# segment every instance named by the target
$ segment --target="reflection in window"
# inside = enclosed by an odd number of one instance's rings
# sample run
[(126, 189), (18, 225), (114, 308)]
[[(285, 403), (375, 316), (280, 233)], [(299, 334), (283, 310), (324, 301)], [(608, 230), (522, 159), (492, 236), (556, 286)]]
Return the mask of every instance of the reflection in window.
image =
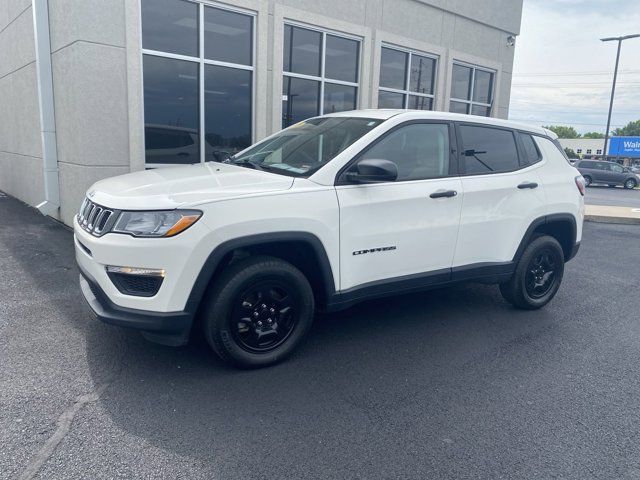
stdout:
[(324, 114), (340, 112), (341, 111), (354, 110), (356, 107), (356, 95), (357, 89), (354, 87), (329, 83), (325, 83), (324, 96)]
[(327, 34), (326, 43), (325, 77), (329, 78), (353, 83), (357, 82), (358, 64), (358, 56), (359, 42), (349, 39)]
[(196, 57), (198, 56), (198, 4), (182, 0), (143, 0), (141, 5), (142, 27), (142, 45), (144, 49), (154, 50)]
[(519, 168), (518, 154), (513, 132), (509, 130), (488, 127), (461, 125), (460, 130), (463, 149), (465, 174), (482, 174), (509, 171)]
[(404, 108), (405, 100), (404, 101), (405, 96), (404, 94), (392, 92), (381, 90), (379, 90), (378, 101), (378, 108), (400, 109)]
[(310, 80), (291, 77), (284, 77), (283, 82), (283, 126), (285, 127), (299, 122), (305, 119), (318, 115), (319, 108), (320, 82), (314, 80)]
[[(144, 87), (145, 137), (146, 160), (148, 164), (181, 164), (215, 160), (221, 161), (250, 145), (252, 140), (253, 16), (183, 0), (142, 0), (143, 73)], [(174, 54), (184, 55), (182, 60), (175, 59)], [(198, 47), (201, 43), (204, 47), (202, 52)], [(199, 29), (199, 21), (204, 25)]]
[(360, 41), (306, 28), (285, 24), (284, 29), (283, 73), (282, 127), (286, 127), (307, 118), (323, 114), (355, 109), (357, 106)]
[(212, 65), (205, 65), (205, 161), (222, 161), (251, 144), (251, 82), (252, 72), (245, 70)]
[(199, 110), (198, 87), (198, 63), (146, 55), (143, 60), (144, 76), (144, 104), (145, 126), (146, 162), (150, 163), (171, 164), (192, 163), (200, 161), (199, 146)]
[(449, 163), (450, 155), (448, 126), (444, 124), (418, 123), (401, 127), (388, 134), (363, 153), (360, 158), (365, 159), (384, 159), (394, 162), (398, 168), (398, 181), (414, 180), (443, 177), (449, 175)]
[(429, 110), (433, 108), (435, 85), (436, 59), (410, 51), (406, 51), (382, 46), (378, 104), (378, 108), (403, 108)]
[(321, 53), (322, 33), (302, 28), (285, 25), (284, 42), (284, 71), (289, 72), (314, 76), (320, 76), (321, 60)]
[(407, 67), (408, 53), (383, 47), (381, 53), (380, 87), (384, 87), (399, 90), (406, 90), (406, 73)]
[(472, 66), (453, 64), (452, 75), (450, 111), (456, 113), (460, 113), (471, 114), (481, 116), (490, 116), (493, 98), (493, 94), (494, 72), (489, 71)]
[(204, 7), (204, 55), (207, 59), (236, 64), (252, 65), (252, 17), (234, 12), (227, 11), (219, 8)]

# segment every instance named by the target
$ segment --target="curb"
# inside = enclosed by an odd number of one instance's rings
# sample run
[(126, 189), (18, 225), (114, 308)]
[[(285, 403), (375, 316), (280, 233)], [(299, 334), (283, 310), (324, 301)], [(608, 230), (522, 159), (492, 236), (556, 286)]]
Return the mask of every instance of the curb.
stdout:
[(587, 222), (600, 223), (618, 224), (629, 225), (640, 225), (640, 218), (630, 217), (619, 217), (600, 215), (585, 215), (583, 220)]
[(640, 208), (613, 206), (591, 205), (585, 205), (585, 211), (584, 220), (589, 222), (632, 225), (640, 225)]

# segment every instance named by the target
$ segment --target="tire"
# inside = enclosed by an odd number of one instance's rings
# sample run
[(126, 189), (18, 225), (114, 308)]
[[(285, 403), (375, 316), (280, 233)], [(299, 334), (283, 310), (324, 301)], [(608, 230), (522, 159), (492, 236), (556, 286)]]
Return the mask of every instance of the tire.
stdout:
[(629, 179), (625, 181), (624, 186), (625, 189), (632, 189), (636, 187), (637, 185), (636, 181), (633, 179)]
[(588, 175), (584, 175), (586, 176), (583, 176), (586, 188), (587, 187), (589, 187), (592, 183), (592, 178)]
[(518, 308), (530, 310), (541, 308), (549, 302), (556, 294), (561, 284), (564, 271), (564, 256), (562, 248), (556, 239), (546, 235), (535, 237), (524, 251), (518, 262), (514, 273), (510, 280), (500, 285), (500, 291), (504, 298)]
[(271, 365), (283, 360), (297, 347), (307, 333), (312, 323), (314, 314), (314, 296), (311, 286), (302, 272), (289, 263), (274, 257), (262, 256), (252, 256), (231, 264), (214, 283), (203, 307), (203, 333), (210, 347), (226, 362), (245, 368), (256, 368)]

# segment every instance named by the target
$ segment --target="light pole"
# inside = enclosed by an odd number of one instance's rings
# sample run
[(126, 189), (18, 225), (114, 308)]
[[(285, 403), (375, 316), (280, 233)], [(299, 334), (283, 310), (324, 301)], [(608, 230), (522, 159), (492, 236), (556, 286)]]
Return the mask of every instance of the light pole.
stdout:
[(617, 41), (618, 43), (612, 88), (606, 129), (603, 153), (603, 158), (607, 160), (607, 149), (609, 137), (610, 124), (615, 91), (619, 60), (621, 48), (622, 41), (629, 39), (634, 38), (640, 37), (640, 34), (633, 34), (617, 37), (610, 37), (600, 39), (604, 42), (611, 41)]

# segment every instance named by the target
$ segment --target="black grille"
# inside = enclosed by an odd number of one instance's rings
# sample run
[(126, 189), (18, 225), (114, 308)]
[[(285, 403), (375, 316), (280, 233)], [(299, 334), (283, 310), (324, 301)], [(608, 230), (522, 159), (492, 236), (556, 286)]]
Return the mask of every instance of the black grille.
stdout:
[(122, 293), (128, 295), (146, 297), (154, 296), (158, 291), (163, 281), (163, 277), (156, 276), (127, 274), (110, 272), (108, 274), (117, 289)]
[(109, 231), (116, 219), (116, 210), (108, 209), (93, 202), (86, 197), (81, 206), (78, 216), (78, 222), (81, 228), (95, 236), (100, 236)]

